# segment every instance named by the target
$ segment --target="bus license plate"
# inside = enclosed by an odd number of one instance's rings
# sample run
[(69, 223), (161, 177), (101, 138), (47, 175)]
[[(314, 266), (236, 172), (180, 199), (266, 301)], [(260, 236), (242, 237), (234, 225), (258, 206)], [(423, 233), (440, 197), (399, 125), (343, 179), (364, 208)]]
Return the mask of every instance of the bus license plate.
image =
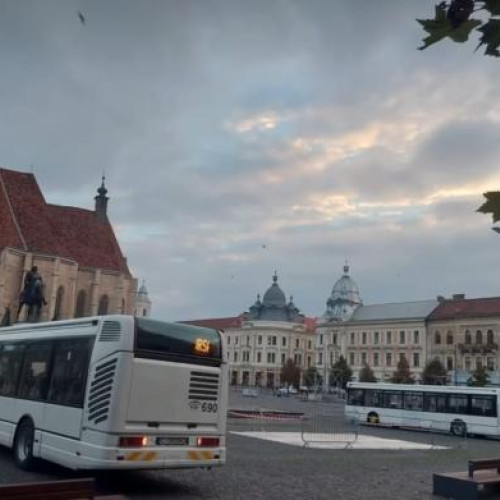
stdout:
[(156, 444), (162, 446), (187, 446), (189, 443), (188, 437), (161, 437), (156, 439)]

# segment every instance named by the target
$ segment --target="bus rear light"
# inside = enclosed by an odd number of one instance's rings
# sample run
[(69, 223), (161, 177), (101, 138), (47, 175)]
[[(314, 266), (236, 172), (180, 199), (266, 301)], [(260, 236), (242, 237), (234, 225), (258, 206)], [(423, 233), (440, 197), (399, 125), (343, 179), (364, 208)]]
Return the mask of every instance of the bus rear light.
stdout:
[(220, 439), (219, 438), (209, 437), (198, 437), (197, 440), (197, 446), (200, 447), (218, 447), (220, 443)]
[(148, 438), (145, 436), (129, 436), (123, 437), (123, 436), (119, 438), (119, 447), (127, 448), (138, 447), (144, 447), (148, 445)]

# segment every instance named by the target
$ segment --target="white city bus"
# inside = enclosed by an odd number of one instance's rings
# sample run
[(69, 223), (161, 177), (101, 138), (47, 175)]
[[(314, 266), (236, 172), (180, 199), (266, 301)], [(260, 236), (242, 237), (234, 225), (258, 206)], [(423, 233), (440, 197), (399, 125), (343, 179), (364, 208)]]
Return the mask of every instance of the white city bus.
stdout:
[(225, 434), (227, 407), (228, 368), (223, 338), (217, 330), (122, 315), (34, 324), (21, 324), (0, 329), (0, 444), (12, 448), (17, 465), (28, 469), (36, 456), (73, 469), (146, 469), (220, 466), (226, 461)]
[(345, 412), (346, 416), (362, 422), (380, 423), (385, 425), (424, 428), (429, 430), (448, 431), (456, 435), (475, 434), (489, 436), (500, 436), (499, 407), (500, 389), (484, 387), (480, 388), (470, 387), (414, 385), (379, 383), (353, 383), (348, 384)]

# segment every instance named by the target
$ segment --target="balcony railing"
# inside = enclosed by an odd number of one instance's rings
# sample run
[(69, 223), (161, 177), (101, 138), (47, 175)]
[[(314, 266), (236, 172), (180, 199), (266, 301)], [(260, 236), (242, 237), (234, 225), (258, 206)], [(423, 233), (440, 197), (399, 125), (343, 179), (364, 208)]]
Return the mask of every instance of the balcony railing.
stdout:
[(461, 353), (480, 354), (484, 354), (493, 353), (498, 350), (498, 343), (489, 343), (487, 344), (458, 344), (458, 348)]

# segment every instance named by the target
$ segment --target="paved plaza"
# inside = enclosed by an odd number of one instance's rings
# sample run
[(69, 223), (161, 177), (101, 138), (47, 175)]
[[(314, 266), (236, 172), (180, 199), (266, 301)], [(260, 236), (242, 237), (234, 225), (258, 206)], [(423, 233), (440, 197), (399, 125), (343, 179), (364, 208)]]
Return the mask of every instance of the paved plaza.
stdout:
[[(396, 442), (395, 450), (376, 447), (369, 449), (314, 449), (269, 439), (270, 436), (300, 436), (300, 423), (296, 421), (231, 419), (229, 423), (228, 442), (228, 462), (225, 467), (211, 471), (193, 470), (150, 472), (104, 473), (97, 476), (100, 491), (104, 493), (122, 493), (133, 499), (269, 499), (299, 498), (316, 499), (427, 499), (434, 498), (431, 494), (433, 471), (464, 470), (468, 458), (500, 456), (500, 442), (490, 439), (461, 439), (422, 432), (362, 427), (360, 433), (369, 442)], [(343, 403), (339, 400), (323, 404), (300, 401), (294, 398), (278, 398), (271, 395), (248, 399), (232, 392), (230, 407), (257, 409), (261, 408), (300, 411), (310, 416), (319, 412), (342, 415)], [(0, 453), (0, 481), (9, 483), (78, 477), (79, 475), (44, 462), (37, 471), (28, 473), (16, 469), (9, 452), (3, 449)], [(404, 449), (407, 445), (421, 449)]]

